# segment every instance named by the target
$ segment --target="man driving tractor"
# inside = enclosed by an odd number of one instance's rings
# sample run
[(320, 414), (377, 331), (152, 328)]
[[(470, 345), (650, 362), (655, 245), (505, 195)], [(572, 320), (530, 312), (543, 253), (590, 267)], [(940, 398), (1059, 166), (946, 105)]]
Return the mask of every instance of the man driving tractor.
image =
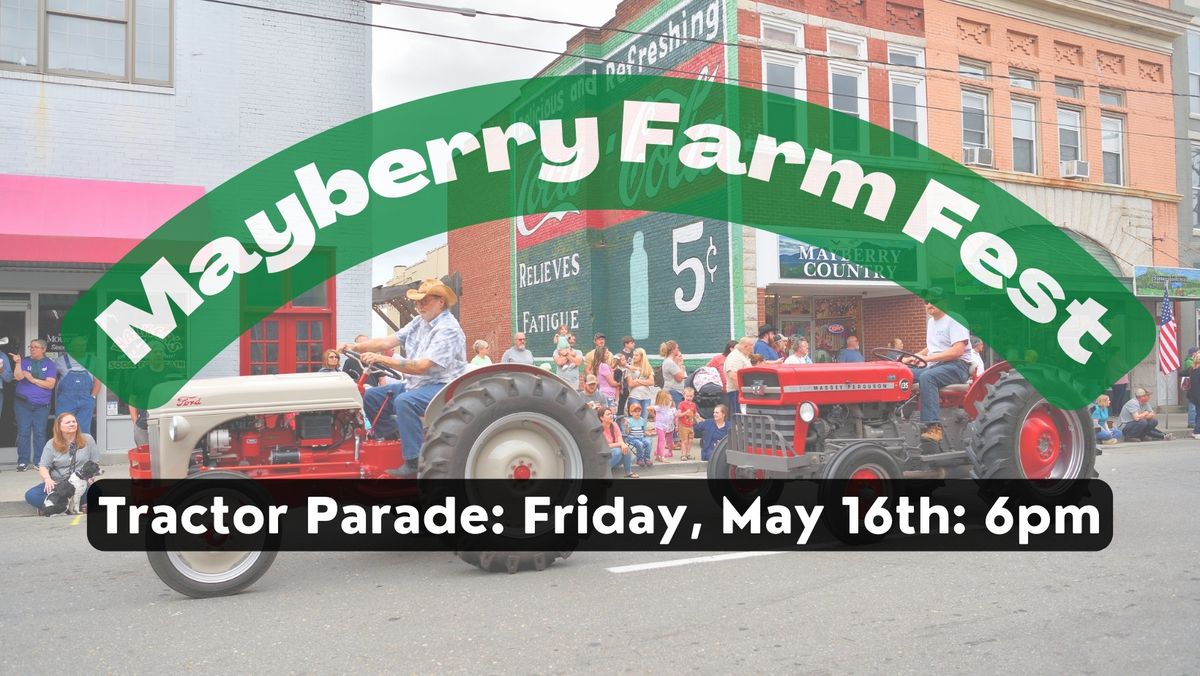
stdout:
[[(912, 357), (904, 357), (902, 361), (909, 365), (920, 394), (920, 421), (924, 429), (921, 436), (923, 440), (940, 443), (945, 432), (941, 426), (939, 388), (949, 385), (965, 383), (969, 380), (972, 350), (969, 344), (970, 336), (968, 329), (947, 315), (927, 299), (925, 306), (928, 316), (926, 328), (926, 347), (916, 354), (926, 365), (921, 367), (916, 366), (919, 360)], [(940, 300), (942, 294), (935, 288), (930, 295), (931, 300)]]
[[(393, 335), (352, 343), (342, 343), (337, 346), (338, 352), (348, 348), (360, 353), (364, 365), (381, 364), (407, 375), (406, 382), (368, 390), (364, 398), (364, 409), (369, 419), (374, 420), (386, 401), (390, 401), (391, 411), (384, 411), (384, 415), (394, 414), (403, 450), (404, 464), (387, 472), (397, 478), (416, 478), (423, 439), (422, 417), (430, 401), (447, 384), (465, 373), (467, 365), (465, 359), (466, 346), (465, 335), (457, 320), (449, 310), (457, 301), (457, 296), (449, 287), (435, 279), (422, 280), (418, 289), (407, 291), (407, 297), (414, 301), (419, 315)], [(388, 357), (378, 353), (402, 344), (407, 358)]]

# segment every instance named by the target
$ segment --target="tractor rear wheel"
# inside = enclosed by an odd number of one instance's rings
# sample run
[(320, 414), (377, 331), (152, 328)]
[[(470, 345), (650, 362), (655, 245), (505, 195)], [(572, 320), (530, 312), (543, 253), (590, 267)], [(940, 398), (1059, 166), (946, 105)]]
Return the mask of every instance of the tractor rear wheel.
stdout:
[[(162, 581), (175, 591), (194, 598), (206, 598), (236, 594), (253, 584), (267, 572), (277, 555), (266, 535), (261, 536), (261, 548), (241, 551), (226, 551), (214, 534), (210, 532), (203, 536), (183, 534), (149, 537), (147, 555), (150, 565)], [(239, 480), (239, 489), (216, 491), (230, 503), (230, 513), (243, 504), (270, 505), (270, 500), (258, 485), (240, 473), (228, 471), (213, 471), (196, 475), (181, 482), (176, 493), (167, 497), (164, 503), (174, 505), (180, 510), (197, 497), (199, 504), (205, 504), (205, 496), (210, 493), (200, 482), (215, 480)], [(173, 540), (204, 538), (211, 545), (209, 549), (188, 551), (170, 549)]]
[(1096, 452), (1095, 437), (1086, 409), (1064, 410), (1052, 406), (1015, 370), (1003, 374), (977, 407), (981, 414), (972, 424), (973, 435), (967, 450), (972, 459), (975, 476), (981, 479), (1027, 479), (1059, 481), (1068, 483), (1093, 477)]
[[(610, 477), (607, 446), (603, 437), (598, 416), (573, 389), (555, 377), (541, 377), (524, 371), (485, 376), (458, 389), (436, 419), (427, 422), (428, 429), (420, 460), (419, 479), (545, 479), (575, 481)], [(466, 551), (457, 553), (463, 560), (486, 571), (514, 573), (522, 569), (542, 570), (559, 558), (569, 557), (571, 551)]]

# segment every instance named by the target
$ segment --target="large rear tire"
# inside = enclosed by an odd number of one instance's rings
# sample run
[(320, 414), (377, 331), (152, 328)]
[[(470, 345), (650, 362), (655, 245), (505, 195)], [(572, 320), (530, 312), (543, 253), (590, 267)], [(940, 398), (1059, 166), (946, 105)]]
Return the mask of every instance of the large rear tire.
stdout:
[[(518, 371), (485, 377), (469, 383), (456, 392), (437, 418), (429, 422), (420, 462), (419, 479), (551, 479), (577, 481), (610, 477), (607, 448), (597, 415), (576, 392), (558, 379)], [(567, 558), (571, 551), (459, 551), (459, 558), (486, 571), (514, 573), (523, 569), (543, 570), (559, 558)]]
[[(236, 594), (253, 584), (268, 571), (278, 552), (268, 548), (267, 536), (263, 536), (262, 544), (264, 548), (242, 551), (225, 551), (216, 543), (211, 550), (187, 551), (169, 549), (172, 539), (205, 537), (184, 534), (152, 537), (150, 545), (156, 549), (148, 549), (147, 556), (152, 569), (167, 586), (180, 593), (193, 598), (206, 598)], [(227, 498), (242, 495), (244, 504), (254, 502), (261, 505), (270, 503), (264, 492), (243, 474), (227, 471), (213, 471), (196, 475), (182, 482), (175, 497), (168, 496), (167, 504), (185, 505), (190, 496), (196, 492), (206, 490), (196, 482), (204, 480), (244, 480), (242, 491), (220, 492)], [(239, 504), (230, 504), (231, 513)], [(256, 500), (248, 493), (256, 493)]]
[(972, 438), (967, 450), (972, 459), (975, 476), (981, 479), (1030, 479), (1062, 482), (1066, 485), (1093, 476), (1096, 454), (1095, 438), (1087, 411), (1083, 409), (1067, 411), (1052, 406), (1015, 370), (1003, 374), (995, 385), (991, 386), (979, 406), (980, 415), (972, 424)]

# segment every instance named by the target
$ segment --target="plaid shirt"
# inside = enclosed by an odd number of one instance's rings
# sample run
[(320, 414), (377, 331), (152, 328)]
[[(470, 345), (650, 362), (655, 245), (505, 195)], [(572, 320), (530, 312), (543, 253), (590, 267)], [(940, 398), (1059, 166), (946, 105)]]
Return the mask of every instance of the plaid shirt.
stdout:
[(424, 385), (448, 383), (465, 373), (467, 365), (465, 359), (466, 346), (465, 335), (456, 319), (450, 311), (446, 309), (430, 323), (419, 317), (415, 318), (394, 335), (404, 346), (408, 360), (430, 359), (434, 364), (424, 375), (407, 375), (406, 388), (410, 390)]

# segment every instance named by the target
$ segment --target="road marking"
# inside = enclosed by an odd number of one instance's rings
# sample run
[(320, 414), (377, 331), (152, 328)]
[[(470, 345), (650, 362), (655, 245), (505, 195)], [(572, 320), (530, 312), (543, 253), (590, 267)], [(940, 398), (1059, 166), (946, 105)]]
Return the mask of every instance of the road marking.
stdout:
[(755, 551), (753, 552), (740, 552), (670, 560), (620, 566), (606, 568), (607, 571), (617, 574), (629, 573), (657, 569), (705, 563), (717, 562), (750, 558), (788, 553), (784, 551)]
[(71, 526), (78, 526), (81, 520), (82, 516), (82, 514), (78, 514), (80, 515), (76, 515), (71, 524)]

